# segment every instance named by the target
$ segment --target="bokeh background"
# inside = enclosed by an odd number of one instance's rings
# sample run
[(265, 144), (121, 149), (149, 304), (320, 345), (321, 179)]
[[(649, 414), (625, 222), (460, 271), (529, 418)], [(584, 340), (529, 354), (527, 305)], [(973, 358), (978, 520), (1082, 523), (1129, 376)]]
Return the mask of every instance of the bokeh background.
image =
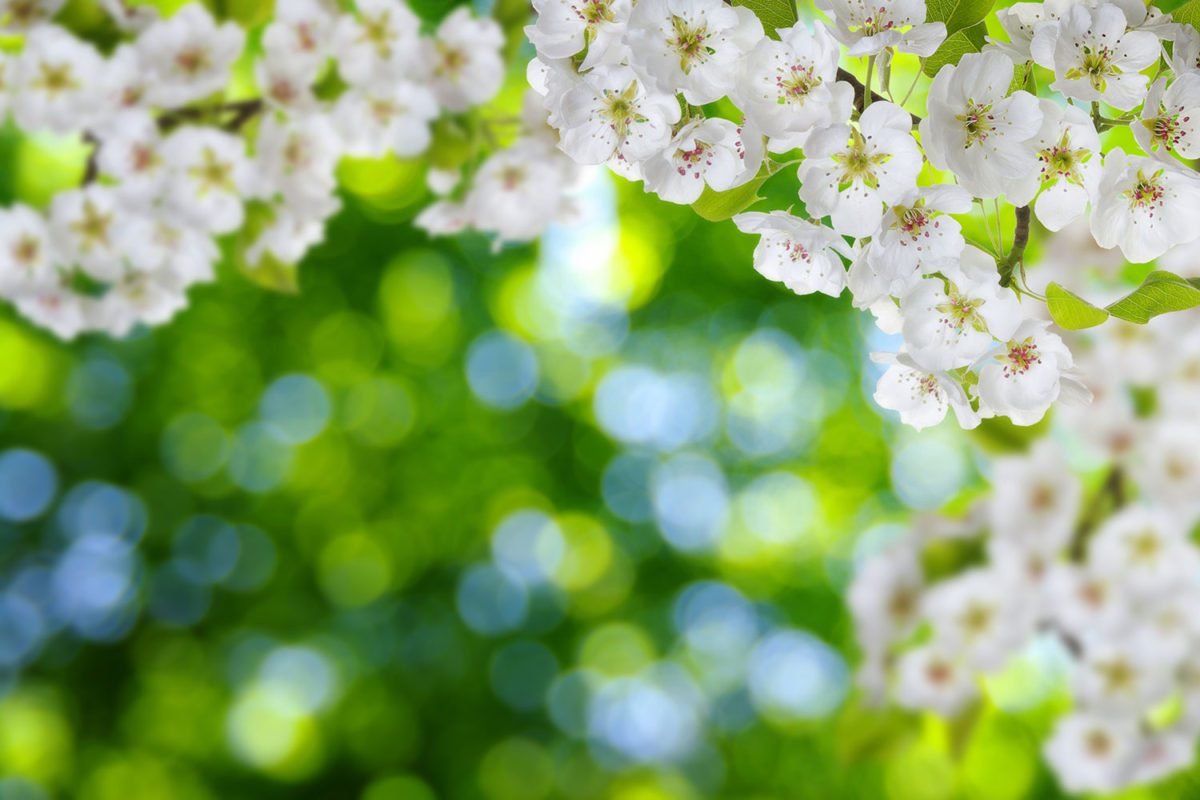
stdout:
[[(964, 504), (984, 489), (982, 453), (1019, 445), (1025, 433), (990, 424), (969, 439), (950, 425), (914, 435), (869, 401), (877, 375), (867, 353), (891, 348), (846, 298), (796, 297), (751, 269), (752, 239), (598, 172), (579, 190), (580, 222), (553, 229), (539, 246), (494, 248), (477, 234), (433, 241), (410, 224), (428, 198), (422, 161), (345, 162), (342, 166), (345, 209), (298, 273), (299, 293), (271, 292), (227, 258), (219, 282), (192, 292), (192, 306), (169, 325), (119, 341), (91, 337), (64, 344), (0, 310), (0, 799), (185, 800), (252, 798), (689, 800), (693, 798), (1005, 798), (1059, 796), (1038, 755), (1039, 742), (1065, 699), (1053, 681), (1055, 653), (990, 680), (986, 706), (967, 722), (861, 708), (855, 698), (853, 633), (840, 597), (856, 561), (924, 511)], [(42, 204), (82, 174), (86, 152), (72, 141), (27, 137), (10, 128), (0, 134), (0, 200)], [(72, 2), (67, 21), (102, 42), (112, 33), (89, 2)], [(272, 3), (241, 0), (212, 7), (250, 24), (268, 18)], [(515, 110), (523, 87), (522, 51), (514, 46), (513, 74), (496, 107)], [(1154, 789), (1153, 796), (1190, 796), (1187, 776)], [(512, 29), (526, 20), (522, 4), (499, 10)], [(417, 9), (434, 21), (451, 6), (427, 1)]]

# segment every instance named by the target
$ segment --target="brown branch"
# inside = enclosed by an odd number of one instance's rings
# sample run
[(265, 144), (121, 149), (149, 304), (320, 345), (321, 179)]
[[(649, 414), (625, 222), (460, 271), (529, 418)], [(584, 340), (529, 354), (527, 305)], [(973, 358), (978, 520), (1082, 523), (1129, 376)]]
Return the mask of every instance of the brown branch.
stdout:
[[(852, 73), (840, 67), (837, 72), (837, 79), (850, 84), (855, 90), (854, 105), (861, 113), (865, 106), (865, 87)], [(872, 102), (879, 101), (885, 101), (889, 102), (886, 97), (872, 91)], [(914, 126), (919, 125), (922, 120), (921, 116), (910, 113), (912, 120)]]
[(102, 144), (98, 138), (90, 132), (85, 132), (83, 135), (84, 142), (90, 146), (91, 150), (87, 162), (84, 175), (82, 181), (82, 185), (86, 186), (91, 184), (96, 181), (99, 176), (99, 169), (98, 158), (100, 149)]
[(245, 125), (252, 118), (263, 111), (265, 105), (261, 97), (247, 100), (235, 101), (208, 106), (196, 106), (177, 109), (163, 114), (157, 119), (160, 129), (169, 130), (183, 123), (203, 119), (207, 117), (233, 113), (232, 119), (222, 126), (229, 130), (235, 132)]
[(1016, 218), (1016, 223), (1014, 227), (1013, 244), (1008, 256), (1003, 261), (998, 263), (998, 269), (1000, 277), (1000, 285), (1005, 288), (1011, 285), (1014, 271), (1018, 265), (1023, 263), (1023, 254), (1029, 239), (1031, 216), (1031, 211), (1028, 205), (1015, 208)]

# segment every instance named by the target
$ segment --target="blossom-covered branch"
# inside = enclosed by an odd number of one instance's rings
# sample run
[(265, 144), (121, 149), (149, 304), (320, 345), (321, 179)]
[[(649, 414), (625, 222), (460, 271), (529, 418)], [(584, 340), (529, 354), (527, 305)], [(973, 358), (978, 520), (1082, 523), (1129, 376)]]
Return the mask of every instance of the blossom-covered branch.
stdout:
[[(230, 89), (233, 66), (247, 54), (248, 33), (233, 22), (220, 22), (196, 2), (163, 19), (153, 7), (110, 0), (103, 5), (129, 37), (108, 55), (54, 22), (64, 0), (0, 3), (0, 29), (20, 36), (18, 50), (0, 55), (0, 114), (10, 114), (21, 131), (80, 136), (90, 148), (79, 187), (57, 194), (46, 211), (19, 204), (0, 212), (0, 294), (31, 320), (65, 338), (96, 329), (120, 337), (137, 324), (160, 325), (185, 306), (190, 285), (212, 279), (221, 237), (238, 238), (234, 253), (250, 276), (287, 274), (324, 235), (325, 222), (341, 208), (335, 171), (342, 158), (413, 158), (432, 147), (434, 124), (469, 126), (479, 107), (496, 97), (504, 79), (504, 36), (498, 24), (458, 8), (443, 19), (431, 35), (421, 35), (418, 17), (401, 0), (359, 0), (353, 13), (343, 13), (332, 0), (281, 0), (252, 50), (254, 93), (234, 95)], [(572, 207), (566, 197), (578, 169), (556, 150), (542, 110), (533, 103), (507, 146), (469, 141), (468, 155), (430, 177), (441, 198), (420, 219), (437, 233), (477, 228), (505, 239), (531, 239)]]

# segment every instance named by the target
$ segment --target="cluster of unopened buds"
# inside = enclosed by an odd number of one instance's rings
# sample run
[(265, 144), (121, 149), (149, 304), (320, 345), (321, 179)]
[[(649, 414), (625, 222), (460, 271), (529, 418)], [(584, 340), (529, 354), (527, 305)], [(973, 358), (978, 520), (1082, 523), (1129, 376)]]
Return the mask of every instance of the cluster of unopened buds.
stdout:
[[(791, 1), (745, 3), (771, 12), (760, 19), (749, 8), (710, 0), (533, 0), (539, 18), (526, 32), (539, 52), (532, 73), (566, 153), (581, 164), (604, 164), (671, 202), (695, 204), (702, 216), (728, 210), (739, 228), (762, 237), (753, 258), (757, 271), (801, 294), (852, 292), (855, 306), (871, 310), (883, 331), (904, 337), (901, 351), (875, 356), (888, 365), (874, 398), (915, 428), (937, 424), (952, 410), (963, 428), (997, 415), (1023, 426), (1038, 422), (1055, 401), (1088, 401), (1070, 352), (1046, 320), (1042, 296), (1028, 288), (1023, 262), (1033, 217), (1050, 233), (1083, 219), (1101, 248), (1117, 248), (1132, 263), (1146, 263), (1200, 238), (1200, 177), (1184, 160), (1200, 156), (1200, 34), (1138, 0), (1065, 0), (1016, 4), (995, 12), (1008, 40), (983, 42), (982, 26), (991, 4), (983, 3), (968, 29), (929, 19), (924, 0), (817, 0), (825, 19), (797, 20)], [(787, 210), (745, 211), (762, 181), (798, 162), (799, 202)], [(923, 118), (905, 108), (922, 74), (905, 95), (890, 84), (900, 54), (916, 55), (930, 81)], [(989, 241), (971, 241), (963, 234), (964, 217), (972, 214)], [(1001, 218), (1015, 220), (1007, 247)], [(1107, 135), (1130, 130), (1132, 141)]]
[(1200, 344), (1194, 312), (1147, 330), (1106, 327), (1077, 345), (1096, 400), (1091, 408), (1059, 416), (1059, 437), (1039, 441), (1027, 454), (998, 458), (990, 464), (992, 491), (963, 517), (920, 519), (906, 535), (878, 546), (859, 565), (848, 596), (864, 661), (859, 680), (870, 697), (954, 718), (979, 705), (985, 680), (1023, 662), (1032, 671), (1035, 697), (1016, 700), (1022, 708), (1069, 692), (1072, 708), (1057, 720), (1044, 745), (1045, 758), (1068, 792), (1106, 792), (1153, 781), (1192, 765), (1200, 732), (1200, 627), (1194, 611), (1200, 602), (1200, 550), (1190, 536), (1200, 518), (1200, 431), (1193, 412), (1200, 401)]
[[(17, 51), (0, 55), (0, 112), (25, 132), (79, 136), (91, 153), (79, 186), (58, 193), (45, 210), (18, 204), (0, 212), (0, 294), (30, 319), (67, 339), (91, 329), (121, 336), (137, 324), (160, 325), (187, 304), (187, 287), (210, 279), (223, 250), (218, 237), (230, 236), (248, 272), (293, 266), (324, 237), (325, 222), (340, 209), (336, 171), (341, 158), (417, 157), (431, 148), (434, 126), (462, 127), (467, 114), (495, 97), (505, 77), (504, 37), (498, 24), (461, 8), (448, 15), (431, 35), (421, 35), (419, 19), (401, 0), (358, 0), (356, 13), (343, 13), (332, 0), (281, 0), (252, 53), (253, 89), (244, 97), (231, 90), (234, 67), (248, 57), (248, 33), (234, 22), (219, 23), (201, 4), (190, 4), (164, 19), (151, 7), (110, 0), (103, 4), (128, 37), (107, 55), (54, 22), (65, 0), (9, 0), (0, 3), (0, 28), (20, 37)], [(517, 136), (450, 169), (431, 173), (431, 186), (444, 197), (421, 218), (426, 227), (441, 232), (475, 227), (503, 239), (532, 239), (567, 206), (562, 196), (576, 168), (556, 151), (544, 118), (535, 113), (513, 121)], [(530, 201), (541, 204), (544, 214), (517, 215)]]

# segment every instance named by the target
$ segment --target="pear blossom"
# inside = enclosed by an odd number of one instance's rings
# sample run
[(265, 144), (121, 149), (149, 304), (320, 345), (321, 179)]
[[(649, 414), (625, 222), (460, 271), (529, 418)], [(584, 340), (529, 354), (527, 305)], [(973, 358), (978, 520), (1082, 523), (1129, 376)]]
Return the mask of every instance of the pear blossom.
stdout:
[(631, 0), (532, 0), (537, 16), (535, 23), (526, 27), (523, 32), (540, 53), (551, 59), (570, 58), (587, 48), (587, 53), (580, 67), (585, 71), (600, 63), (616, 63), (627, 48), (623, 44), (623, 38), (632, 8)]
[(173, 167), (166, 187), (166, 199), (174, 210), (212, 233), (230, 232), (240, 226), (244, 218), (243, 195), (251, 187), (252, 173), (243, 142), (239, 137), (210, 128), (184, 127), (171, 134), (162, 145), (163, 158)]
[(835, 297), (840, 295), (845, 285), (845, 269), (839, 256), (849, 254), (844, 241), (829, 229), (781, 211), (774, 211), (769, 213), (745, 212), (734, 217), (733, 221), (742, 232), (759, 234), (761, 238), (755, 250), (753, 265), (759, 273), (770, 280), (781, 282), (798, 295), (819, 292)]
[(1048, 330), (1048, 322), (1026, 319), (1000, 347), (1000, 351), (989, 359), (980, 372), (977, 389), (980, 400), (980, 412), (986, 416), (997, 414), (1008, 416), (1016, 425), (1031, 425), (1040, 420), (1052, 403), (1062, 395), (1083, 401), (1085, 390), (1068, 371), (1073, 365), (1073, 358), (1061, 338)]
[(137, 324), (160, 325), (168, 321), (187, 305), (187, 296), (180, 282), (166, 273), (153, 273), (127, 272), (96, 303), (92, 311), (93, 325), (113, 337), (125, 337)]
[(837, 43), (825, 27), (800, 22), (788, 28), (778, 30), (779, 40), (763, 37), (748, 54), (739, 73), (734, 95), (739, 106), (755, 126), (769, 137), (787, 139), (794, 144), (794, 138), (826, 125), (846, 123), (849, 119), (853, 100), (853, 90), (849, 84), (837, 80), (839, 51)]
[(764, 36), (762, 25), (752, 11), (742, 6), (731, 6), (719, 0), (639, 0), (630, 16), (627, 33), (633, 67), (660, 91), (680, 91), (690, 104), (700, 105), (714, 101), (731, 90), (742, 59)]
[(263, 31), (262, 44), (267, 57), (273, 60), (308, 62), (318, 67), (333, 53), (336, 27), (336, 4), (325, 0), (280, 0), (276, 5), (274, 20)]
[(989, 36), (985, 51), (993, 50), (1008, 56), (1014, 64), (1023, 64), (1033, 59), (1031, 47), (1035, 32), (1039, 24), (1046, 20), (1049, 3), (1035, 2), (1018, 2), (1008, 7), (996, 9), (994, 13), (997, 21), (1008, 37), (1008, 41), (997, 40)]
[(1114, 149), (1105, 156), (1103, 170), (1091, 219), (1091, 229), (1096, 242), (1103, 248), (1117, 247), (1130, 262), (1143, 263), (1161, 256), (1174, 246), (1200, 239), (1200, 225), (1196, 224), (1195, 211), (1200, 205), (1200, 179), (1193, 173), (1156, 160), (1127, 156), (1121, 149)]
[(842, 234), (859, 238), (871, 235), (878, 229), (883, 215), (883, 204), (897, 202), (913, 189), (922, 166), (919, 149), (911, 134), (911, 117), (893, 103), (876, 102), (861, 115), (856, 127), (835, 124), (810, 135), (805, 147), (806, 157), (799, 169), (801, 185), (799, 194), (811, 215), (818, 217), (829, 215), (833, 229)]
[(321, 64), (311, 58), (268, 50), (255, 64), (255, 76), (264, 101), (284, 113), (305, 113), (314, 111), (318, 105), (312, 88), (318, 76)]
[(847, 46), (847, 54), (853, 57), (879, 54), (887, 47), (924, 57), (930, 56), (946, 38), (947, 30), (944, 22), (926, 22), (926, 3), (922, 0), (819, 0), (816, 6), (833, 18), (835, 25), (834, 32), (838, 39)]
[(1137, 142), (1147, 154), (1169, 159), (1169, 152), (1190, 159), (1200, 157), (1200, 73), (1186, 73), (1178, 76), (1168, 87), (1165, 77), (1158, 79), (1151, 86), (1140, 113), (1140, 119), (1130, 126)]
[(431, 123), (440, 115), (437, 101), (431, 90), (419, 84), (403, 81), (391, 84), (349, 89), (337, 102), (333, 116), (335, 124), (349, 154), (367, 157), (380, 157), (390, 152), (402, 157), (414, 156), (424, 151), (432, 140)]
[(149, 203), (159, 199), (169, 170), (162, 154), (162, 140), (157, 123), (148, 112), (136, 108), (119, 112), (108, 127), (109, 133), (99, 150), (97, 164), (100, 172), (118, 181), (118, 191), (123, 198), (135, 203)]
[(999, 52), (966, 54), (957, 65), (943, 67), (934, 79), (929, 92), (927, 117), (920, 124), (921, 142), (929, 161), (937, 168), (954, 172), (963, 188), (975, 197), (990, 198), (1005, 193), (1014, 205), (1024, 205), (1030, 198), (1022, 185), (1024, 177), (1037, 171), (1037, 159), (1033, 141), (1041, 128), (1043, 114), (1036, 98), (1024, 90), (1008, 93), (1014, 70), (1012, 62)]
[(886, 264), (886, 271), (901, 275), (927, 271), (931, 265), (958, 258), (966, 245), (960, 224), (950, 214), (966, 214), (971, 208), (971, 196), (959, 187), (950, 185), (936, 185), (915, 188), (893, 203), (884, 214), (877, 237), (876, 257), (878, 261)]
[(950, 652), (934, 644), (910, 650), (901, 656), (897, 668), (898, 680), (895, 692), (897, 702), (902, 706), (917, 710), (929, 710), (950, 717), (955, 716), (978, 695), (978, 688), (971, 670)]
[(680, 107), (675, 97), (650, 88), (628, 67), (598, 67), (587, 73), (581, 82), (567, 90), (562, 99), (562, 149), (580, 164), (601, 164), (615, 157), (636, 163), (645, 160), (662, 151), (668, 144), (672, 135), (672, 126), (680, 119)]
[(422, 57), (429, 69), (430, 86), (441, 105), (452, 112), (459, 112), (492, 99), (500, 89), (504, 76), (504, 66), (500, 51), (505, 43), (503, 33), (495, 20), (474, 17), (468, 8), (460, 7), (442, 20), (433, 38), (422, 41)]
[(60, 339), (70, 341), (84, 331), (93, 327), (92, 322), (94, 301), (63, 288), (51, 288), (17, 296), (13, 302), (19, 313), (37, 326), (47, 329)]
[(1188, 26), (1184, 26), (1177, 35), (1174, 41), (1170, 62), (1171, 67), (1177, 77), (1200, 71), (1200, 31)]
[(725, 191), (751, 179), (757, 174), (763, 156), (760, 136), (751, 131), (748, 136), (734, 123), (721, 119), (701, 119), (684, 124), (663, 151), (644, 163), (643, 170), (647, 190), (653, 192), (669, 202), (688, 204), (696, 202), (707, 185), (716, 191)]
[(67, 133), (90, 125), (101, 110), (103, 98), (99, 83), (104, 73), (104, 62), (95, 48), (56, 26), (40, 26), (30, 32), (13, 68), (12, 83), (14, 94), (12, 109), (17, 124), (24, 129)]
[(927, 370), (906, 353), (892, 354), (871, 354), (874, 361), (890, 365), (879, 379), (873, 398), (881, 408), (897, 411), (903, 423), (919, 430), (939, 424), (945, 417), (948, 410), (952, 410), (960, 427), (970, 429), (978, 426), (980, 421), (960, 383), (946, 373)]
[(562, 165), (553, 158), (547, 158), (534, 148), (519, 144), (492, 155), (479, 170), (465, 201), (467, 213), (480, 230), (497, 234), (500, 242), (533, 239), (560, 213), (561, 205), (558, 189), (563, 183)]
[(263, 183), (259, 190), (268, 197), (277, 193), (295, 210), (317, 212), (336, 191), (335, 169), (342, 152), (341, 141), (329, 119), (321, 114), (285, 120), (269, 117), (263, 122), (258, 135), (255, 161), (258, 179)]
[(999, 666), (1022, 645), (1032, 632), (1035, 619), (1032, 606), (1026, 598), (1013, 596), (1003, 573), (985, 568), (976, 568), (934, 585), (922, 600), (923, 615), (934, 628), (936, 641), (952, 652), (959, 652), (974, 669), (989, 670)]
[(97, 185), (58, 194), (52, 203), (50, 217), (53, 240), (60, 249), (65, 262), (80, 269), (96, 281), (111, 281), (117, 279), (123, 271), (123, 253), (119, 246), (118, 227), (122, 222), (120, 206), (115, 189)]
[(229, 21), (219, 25), (202, 5), (190, 4), (179, 10), (173, 17), (152, 24), (138, 37), (137, 46), (141, 62), (153, 78), (148, 87), (148, 102), (155, 106), (174, 107), (201, 99), (221, 89), (227, 83), (232, 65), (241, 54), (245, 45), (246, 35), (238, 25)]
[(1164, 701), (1171, 692), (1171, 663), (1159, 659), (1155, 649), (1145, 636), (1133, 641), (1126, 638), (1095, 641), (1088, 644), (1075, 677), (1075, 693), (1082, 703), (1091, 709), (1116, 715), (1124, 714), (1135, 715)]
[(341, 77), (354, 86), (407, 78), (418, 63), (418, 53), (421, 49), (419, 38), (419, 19), (401, 0), (357, 0), (357, 16), (339, 15), (333, 34), (333, 53)]
[(61, 279), (54, 248), (46, 222), (40, 214), (27, 206), (17, 205), (0, 211), (0, 294), (10, 296), (55, 288)]
[(859, 565), (847, 595), (848, 605), (856, 620), (856, 632), (861, 647), (869, 654), (884, 651), (893, 640), (906, 636), (919, 623), (920, 599), (924, 588), (924, 577), (914, 549), (910, 547), (895, 546)]
[(99, 3), (122, 31), (141, 32), (160, 19), (159, 11), (155, 6), (139, 3), (134, 0), (99, 0)]
[(1136, 719), (1089, 713), (1075, 713), (1060, 719), (1044, 749), (1046, 758), (1053, 768), (1064, 789), (1070, 792), (1110, 792), (1124, 786), (1134, 766), (1140, 747), (1140, 736)]
[(1069, 468), (1057, 447), (1050, 442), (1038, 442), (1027, 455), (997, 459), (993, 465), (991, 479), (994, 489), (988, 503), (988, 519), (993, 537), (1018, 542), (1021, 547), (1052, 555), (1066, 546), (1073, 531), (1082, 501), (1082, 488), (1080, 480)]
[(1053, 68), (1057, 78), (1051, 87), (1067, 96), (1086, 102), (1102, 101), (1118, 109), (1127, 110), (1139, 105), (1145, 96), (1148, 78), (1139, 73), (1159, 59), (1160, 49), (1158, 36), (1146, 31), (1128, 31), (1125, 13), (1116, 5), (1104, 3), (1092, 8), (1082, 4), (1073, 6), (1061, 20), (1053, 52)]
[(62, 8), (67, 0), (1, 0), (0, 5), (0, 29), (9, 32), (26, 32), (48, 23)]
[(1133, 506), (1121, 511), (1108, 519), (1091, 540), (1088, 552), (1089, 565), (1098, 574), (1108, 577), (1138, 597), (1164, 596), (1193, 580), (1197, 556), (1195, 550), (1189, 546), (1184, 528), (1175, 517), (1161, 509)]
[(1037, 182), (1037, 197), (1033, 207), (1038, 220), (1051, 231), (1060, 230), (1083, 215), (1099, 186), (1101, 170), (1099, 137), (1088, 115), (1079, 108), (1072, 106), (1063, 107), (1047, 100), (1042, 100), (1043, 126), (1034, 141), (1041, 167), (1035, 178)]
[(1156, 428), (1142, 437), (1137, 446), (1132, 470), (1149, 497), (1166, 507), (1186, 510), (1195, 509), (1200, 501), (1200, 425), (1189, 420), (1184, 416), (1173, 424)]
[(921, 280), (901, 298), (900, 309), (904, 319), (903, 334), (909, 352), (915, 361), (932, 370), (943, 371), (974, 364), (992, 348), (995, 339), (1006, 340), (1015, 333), (1023, 318), (1018, 301), (1012, 292), (1000, 286), (993, 259), (975, 247), (967, 247), (958, 261), (947, 261), (938, 270), (942, 277)]

